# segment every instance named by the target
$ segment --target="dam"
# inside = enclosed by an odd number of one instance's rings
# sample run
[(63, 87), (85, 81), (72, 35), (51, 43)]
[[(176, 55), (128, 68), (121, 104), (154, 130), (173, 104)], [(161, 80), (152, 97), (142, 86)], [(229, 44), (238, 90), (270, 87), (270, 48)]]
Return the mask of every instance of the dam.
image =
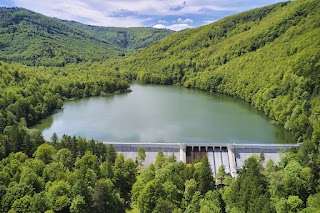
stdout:
[(137, 156), (137, 151), (139, 147), (143, 147), (146, 153), (146, 158), (143, 164), (145, 168), (155, 161), (155, 157), (160, 150), (166, 155), (174, 155), (176, 160), (186, 163), (192, 163), (201, 159), (207, 155), (210, 165), (214, 177), (216, 175), (220, 166), (224, 164), (226, 173), (229, 173), (234, 178), (242, 168), (246, 159), (255, 154), (259, 156), (262, 152), (264, 155), (263, 167), (270, 158), (276, 164), (279, 162), (285, 151), (293, 147), (299, 148), (301, 144), (239, 144), (209, 143), (134, 143), (112, 142), (103, 142), (107, 146), (111, 144), (114, 146), (118, 153), (122, 153), (125, 158), (130, 158), (135, 160)]

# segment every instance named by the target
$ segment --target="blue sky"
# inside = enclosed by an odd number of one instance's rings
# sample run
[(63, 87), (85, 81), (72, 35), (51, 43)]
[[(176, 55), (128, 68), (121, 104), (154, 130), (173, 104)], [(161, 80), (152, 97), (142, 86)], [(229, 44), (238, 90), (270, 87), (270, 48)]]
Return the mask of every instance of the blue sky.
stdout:
[(227, 16), (254, 8), (268, 5), (280, 2), (280, 0), (0, 0), (0, 6), (5, 7), (21, 7), (52, 17), (68, 20), (72, 20), (91, 25), (123, 27), (146, 27), (165, 28), (178, 31), (179, 30), (198, 27), (220, 19)]

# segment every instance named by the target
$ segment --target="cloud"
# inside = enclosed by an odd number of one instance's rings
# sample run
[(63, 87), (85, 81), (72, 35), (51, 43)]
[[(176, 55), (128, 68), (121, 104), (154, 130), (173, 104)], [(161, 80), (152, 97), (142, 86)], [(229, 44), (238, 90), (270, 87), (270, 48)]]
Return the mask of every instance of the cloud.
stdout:
[(157, 22), (162, 24), (169, 23), (165, 20), (158, 20), (159, 21)]
[(113, 11), (109, 14), (105, 16), (114, 17), (122, 17), (120, 18), (127, 17), (138, 16), (138, 12), (129, 10), (127, 9), (122, 9), (114, 11)]
[(153, 26), (153, 28), (162, 29), (169, 29), (175, 31), (179, 31), (189, 28), (193, 28), (187, 24), (177, 24), (169, 25), (157, 24)]
[(179, 18), (177, 20), (178, 23), (193, 23), (193, 20), (188, 18), (185, 19)]
[[(6, 6), (10, 4), (18, 7), (22, 7), (45, 15), (62, 19), (80, 21), (86, 24), (108, 26), (128, 27), (137, 26), (154, 26), (157, 24), (165, 24), (177, 20), (176, 25), (167, 26), (163, 26), (177, 29), (186, 28), (192, 23), (192, 26), (198, 26), (203, 24), (205, 20), (215, 20), (241, 11), (282, 1), (283, 0), (235, 0), (231, 1), (219, 0), (136, 0), (61, 0), (0, 0), (0, 5)], [(185, 17), (191, 17), (189, 19)]]

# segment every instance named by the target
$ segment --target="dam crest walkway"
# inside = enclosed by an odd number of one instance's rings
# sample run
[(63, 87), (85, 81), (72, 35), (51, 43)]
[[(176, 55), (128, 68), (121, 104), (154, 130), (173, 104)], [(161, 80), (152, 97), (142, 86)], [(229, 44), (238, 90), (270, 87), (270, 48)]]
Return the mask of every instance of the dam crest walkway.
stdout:
[(218, 169), (221, 165), (225, 165), (225, 171), (235, 177), (242, 168), (246, 159), (253, 155), (259, 155), (263, 153), (265, 159), (263, 163), (264, 166), (271, 159), (276, 165), (284, 155), (285, 151), (293, 147), (300, 148), (301, 144), (243, 144), (207, 143), (163, 143), (121, 142), (103, 142), (107, 146), (111, 144), (114, 146), (118, 153), (122, 153), (125, 158), (130, 158), (135, 160), (137, 156), (137, 151), (140, 146), (146, 150), (146, 157), (143, 167), (147, 167), (152, 163), (154, 163), (158, 151), (162, 150), (165, 155), (174, 155), (177, 161), (181, 161), (185, 163), (191, 163), (207, 156), (212, 170), (213, 176), (217, 175)]

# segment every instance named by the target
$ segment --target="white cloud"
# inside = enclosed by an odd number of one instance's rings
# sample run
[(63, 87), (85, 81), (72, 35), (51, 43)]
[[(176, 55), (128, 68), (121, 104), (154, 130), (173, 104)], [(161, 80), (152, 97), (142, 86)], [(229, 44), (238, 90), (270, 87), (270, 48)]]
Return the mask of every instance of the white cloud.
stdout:
[[(88, 4), (79, 0), (71, 2), (70, 1), (60, 0), (33, 1), (23, 0), (15, 0), (17, 5), (52, 17), (56, 17), (61, 19), (72, 20), (83, 22), (86, 24), (105, 26), (137, 27), (144, 26), (143, 23), (146, 20), (143, 18), (127, 16), (117, 16), (113, 15), (122, 11), (121, 9), (117, 10), (110, 11), (110, 17), (107, 12), (102, 9), (94, 8), (98, 6), (90, 4), (88, 0)], [(104, 3), (100, 2), (102, 3), (101, 7), (103, 8)], [(86, 21), (80, 21), (84, 19)]]
[(158, 20), (159, 21), (157, 22), (162, 24), (169, 23), (165, 20)]
[(179, 23), (193, 23), (193, 20), (188, 18), (186, 19), (178, 18), (177, 21)]
[[(146, 20), (153, 18), (154, 22), (149, 21), (147, 26), (151, 26), (157, 23), (165, 25), (168, 21), (177, 20), (176, 25), (166, 26), (167, 27), (177, 26), (177, 29), (189, 26), (192, 22), (194, 27), (202, 24), (204, 19), (217, 19), (223, 17), (223, 13), (232, 11), (237, 12), (253, 8), (254, 7), (261, 6), (278, 2), (283, 0), (235, 0), (231, 1), (219, 0), (9, 0), (19, 7), (23, 7), (30, 10), (41, 13), (45, 15), (62, 19), (79, 21), (87, 24), (109, 26), (129, 27), (134, 26), (146, 26)], [(219, 17), (214, 17), (214, 11), (219, 11)], [(192, 17), (184, 19), (178, 17), (187, 17)], [(158, 18), (162, 19), (157, 22)]]
[(189, 28), (193, 28), (187, 24), (177, 24), (169, 25), (157, 24), (153, 26), (153, 28), (164, 29), (169, 29), (175, 31), (179, 31)]

